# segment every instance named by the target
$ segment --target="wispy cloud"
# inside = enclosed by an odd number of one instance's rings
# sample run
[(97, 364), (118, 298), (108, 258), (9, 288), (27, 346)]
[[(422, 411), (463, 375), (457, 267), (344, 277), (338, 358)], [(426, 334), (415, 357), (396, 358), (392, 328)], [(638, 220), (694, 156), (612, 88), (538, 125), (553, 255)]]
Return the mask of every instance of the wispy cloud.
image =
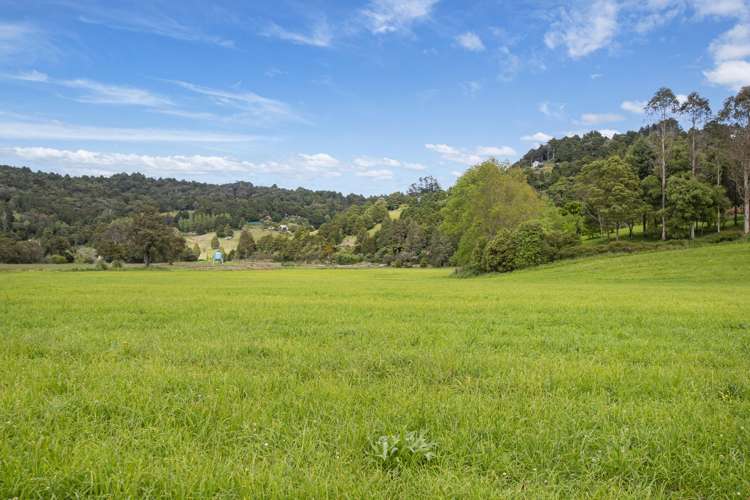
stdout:
[(174, 18), (159, 11), (154, 7), (155, 3), (150, 3), (147, 7), (126, 10), (85, 2), (60, 2), (68, 7), (80, 13), (78, 20), (84, 23), (102, 25), (112, 29), (136, 32), (146, 33), (182, 41), (210, 44), (226, 48), (235, 48), (234, 41), (223, 37), (206, 33), (197, 27), (184, 24)]
[(393, 179), (394, 175), (393, 171), (386, 169), (367, 169), (355, 172), (356, 176), (372, 178), (378, 180), (388, 180)]
[(291, 121), (303, 123), (310, 123), (305, 119), (297, 114), (288, 104), (282, 101), (265, 97), (250, 91), (241, 91), (217, 89), (203, 86), (184, 81), (175, 80), (170, 82), (192, 92), (209, 97), (218, 105), (233, 108), (241, 112), (243, 116), (248, 116), (260, 122), (283, 121)]
[(413, 23), (428, 18), (435, 4), (437, 4), (438, 0), (371, 0), (370, 4), (361, 12), (366, 25), (371, 32), (377, 34), (390, 33), (409, 29)]
[(288, 30), (274, 23), (270, 25), (261, 33), (263, 36), (275, 38), (301, 45), (307, 45), (317, 47), (329, 47), (332, 43), (332, 34), (327, 22), (323, 21), (316, 23), (309, 34), (301, 33)]
[(560, 119), (564, 117), (565, 113), (565, 104), (554, 103), (547, 101), (538, 103), (538, 110), (546, 116), (553, 118)]
[(109, 174), (123, 172), (139, 172), (154, 175), (202, 175), (216, 173), (289, 173), (292, 169), (289, 165), (275, 162), (254, 163), (223, 156), (187, 155), (148, 155), (125, 153), (98, 152), (83, 149), (69, 150), (44, 147), (14, 147), (0, 149), (3, 154), (14, 156), (23, 160), (44, 163), (53, 162), (58, 166), (64, 166), (79, 171), (101, 174)]
[(113, 85), (87, 79), (59, 79), (51, 78), (46, 74), (33, 69), (32, 71), (2, 76), (16, 80), (54, 85), (84, 91), (76, 97), (79, 102), (101, 104), (130, 105), (157, 108), (168, 107), (173, 105), (171, 100), (144, 89), (129, 86)]
[(609, 45), (613, 40), (618, 28), (618, 5), (612, 0), (598, 0), (578, 10), (561, 9), (557, 21), (553, 23), (549, 31), (545, 34), (544, 41), (549, 48), (564, 47), (571, 58), (578, 59)]
[(355, 166), (367, 169), (375, 167), (402, 168), (407, 170), (422, 171), (426, 170), (425, 166), (419, 163), (407, 162), (387, 157), (378, 158), (366, 157), (356, 157), (353, 162)]
[(624, 120), (624, 117), (621, 115), (613, 113), (583, 113), (580, 119), (580, 123), (587, 125), (593, 125), (616, 122)]
[(482, 88), (482, 83), (478, 81), (465, 81), (460, 84), (462, 90), (465, 95), (471, 97), (475, 97), (479, 93)]
[(33, 121), (0, 121), (0, 138), (18, 140), (52, 140), (75, 141), (87, 140), (92, 141), (125, 142), (145, 142), (206, 143), (231, 143), (252, 142), (260, 140), (268, 140), (268, 137), (257, 136), (242, 134), (220, 133), (207, 131), (179, 130), (152, 128), (124, 128), (78, 125), (52, 121), (37, 122)]
[(494, 147), (496, 146), (479, 146), (472, 150), (468, 150), (447, 145), (448, 144), (425, 144), (425, 148), (439, 154), (441, 158), (445, 161), (470, 165), (478, 164), (491, 157), (500, 158), (506, 158), (517, 154), (515, 150), (508, 146)]
[(57, 55), (57, 50), (47, 33), (31, 23), (16, 23), (0, 21), (0, 61), (12, 61), (24, 64), (32, 63), (39, 59), (53, 57)]
[(484, 51), (486, 47), (480, 37), (476, 34), (472, 32), (467, 32), (456, 36), (456, 41), (458, 45), (467, 50), (472, 51), (479, 52)]

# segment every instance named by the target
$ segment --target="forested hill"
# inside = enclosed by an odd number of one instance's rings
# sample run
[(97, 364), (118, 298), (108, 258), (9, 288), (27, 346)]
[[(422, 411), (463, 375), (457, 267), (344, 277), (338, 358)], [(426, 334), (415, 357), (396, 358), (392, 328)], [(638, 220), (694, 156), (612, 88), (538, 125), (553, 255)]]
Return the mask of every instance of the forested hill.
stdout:
[(196, 211), (211, 214), (226, 214), (228, 224), (237, 228), (249, 220), (259, 220), (266, 217), (278, 220), (288, 216), (304, 217), (314, 226), (318, 226), (351, 205), (364, 202), (365, 198), (358, 195), (345, 195), (331, 191), (316, 191), (300, 188), (293, 190), (276, 187), (262, 187), (246, 182), (218, 185), (168, 179), (153, 179), (140, 174), (118, 174), (108, 177), (75, 177), (0, 165), (0, 212), (5, 213), (11, 211), (15, 214), (16, 228), (20, 222), (28, 229), (22, 238), (36, 237), (46, 225), (61, 223), (73, 227), (86, 227), (129, 215), (150, 205), (162, 212)]

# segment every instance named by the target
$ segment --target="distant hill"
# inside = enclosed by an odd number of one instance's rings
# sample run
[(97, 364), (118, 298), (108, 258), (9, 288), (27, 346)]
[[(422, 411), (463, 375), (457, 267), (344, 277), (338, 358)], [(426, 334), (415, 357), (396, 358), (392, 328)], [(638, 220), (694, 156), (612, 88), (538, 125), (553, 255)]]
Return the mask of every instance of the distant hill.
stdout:
[[(153, 179), (140, 174), (118, 174), (108, 177), (83, 176), (79, 177), (34, 171), (28, 168), (0, 166), (0, 216), (0, 233), (14, 232), (20, 238), (25, 239), (37, 237), (54, 226), (65, 225), (74, 230), (87, 231), (96, 224), (106, 222), (130, 214), (146, 205), (156, 206), (161, 212), (174, 214), (174, 218), (186, 217), (189, 211), (223, 216), (221, 222), (238, 228), (249, 220), (258, 220), (268, 217), (277, 221), (288, 216), (303, 217), (316, 227), (330, 219), (337, 213), (355, 204), (365, 203), (366, 198), (359, 195), (346, 195), (331, 191), (314, 191), (302, 188), (290, 189), (256, 186), (249, 182), (238, 182), (220, 185), (170, 179)], [(82, 233), (80, 240), (87, 240), (86, 235)], [(8, 220), (13, 220), (13, 227), (9, 227)]]

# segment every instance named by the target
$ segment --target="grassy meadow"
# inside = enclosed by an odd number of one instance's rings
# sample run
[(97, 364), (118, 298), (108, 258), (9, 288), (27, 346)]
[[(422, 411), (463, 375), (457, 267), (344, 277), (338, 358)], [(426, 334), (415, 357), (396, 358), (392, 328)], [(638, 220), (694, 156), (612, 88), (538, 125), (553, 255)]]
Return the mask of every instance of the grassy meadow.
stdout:
[[(526, 497), (677, 497), (750, 498), (750, 243), (731, 243), (697, 249), (578, 260), (505, 275), (457, 280), (445, 269), (288, 269), (222, 272), (168, 269), (92, 272), (8, 271), (0, 272), (0, 497), (64, 497), (102, 495), (121, 497)], [(369, 446), (380, 436), (421, 429), (435, 446), (434, 460), (383, 463)]]

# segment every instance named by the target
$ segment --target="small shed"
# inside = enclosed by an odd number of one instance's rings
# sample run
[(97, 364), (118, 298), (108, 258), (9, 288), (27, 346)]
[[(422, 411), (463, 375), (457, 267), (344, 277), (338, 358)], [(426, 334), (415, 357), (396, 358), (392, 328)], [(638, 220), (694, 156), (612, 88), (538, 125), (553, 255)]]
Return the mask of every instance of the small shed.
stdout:
[(218, 249), (214, 251), (213, 258), (213, 263), (218, 263), (223, 264), (224, 260), (224, 256), (222, 252)]

